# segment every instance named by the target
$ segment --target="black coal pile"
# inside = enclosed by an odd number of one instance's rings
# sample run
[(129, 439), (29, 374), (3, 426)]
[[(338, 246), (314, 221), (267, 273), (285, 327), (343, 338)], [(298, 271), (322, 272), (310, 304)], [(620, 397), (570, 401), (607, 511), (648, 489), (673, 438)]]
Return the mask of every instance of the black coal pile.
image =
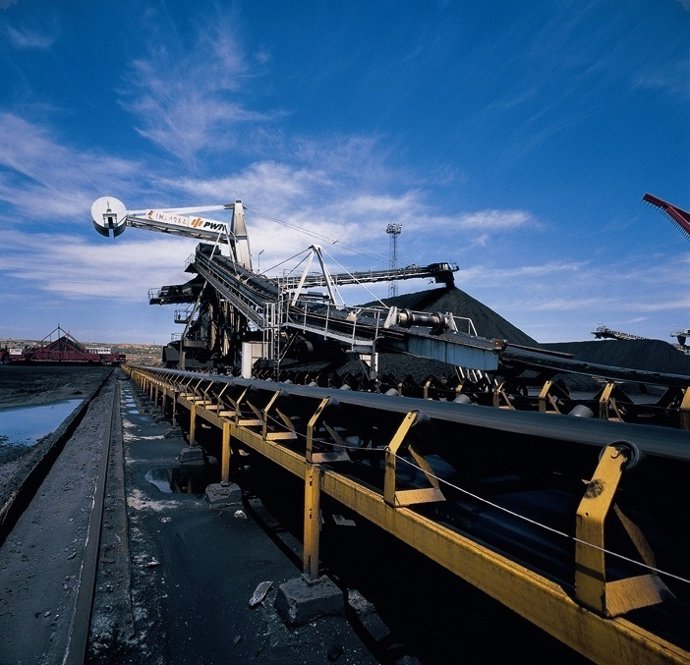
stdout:
[(690, 356), (686, 355), (667, 342), (659, 340), (597, 340), (591, 341), (541, 344), (542, 348), (571, 354), (578, 359), (589, 362), (619, 367), (673, 374), (690, 375)]
[(580, 360), (604, 365), (673, 374), (690, 375), (690, 356), (683, 354), (671, 344), (660, 340), (598, 340), (556, 343), (539, 343), (494, 311), (458, 288), (451, 287), (437, 289), (399, 296), (388, 300), (386, 304), (421, 311), (451, 312), (456, 315), (471, 318), (479, 336), (490, 339), (499, 338), (511, 343), (567, 353)]

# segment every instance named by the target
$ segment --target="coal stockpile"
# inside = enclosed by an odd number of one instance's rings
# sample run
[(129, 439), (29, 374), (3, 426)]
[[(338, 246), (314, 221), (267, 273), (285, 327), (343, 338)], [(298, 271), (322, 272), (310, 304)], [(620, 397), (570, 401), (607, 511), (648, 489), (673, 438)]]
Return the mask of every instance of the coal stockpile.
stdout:
[[(517, 345), (522, 345), (570, 354), (577, 359), (597, 364), (664, 373), (690, 375), (690, 356), (683, 354), (671, 344), (660, 340), (600, 340), (554, 343), (539, 343), (496, 312), (461, 290), (452, 286), (390, 298), (386, 304), (421, 311), (452, 312), (455, 316), (471, 318), (479, 336), (490, 339), (498, 338)], [(426, 378), (417, 375), (448, 371), (448, 366), (421, 359), (404, 359), (386, 358), (382, 363), (382, 372), (410, 368), (417, 379)], [(386, 362), (390, 368), (386, 371)]]
[(685, 374), (690, 375), (690, 356), (684, 354), (670, 344), (660, 340), (600, 340), (592, 341), (543, 344), (542, 348), (571, 354), (577, 358), (589, 362), (614, 366), (673, 374)]

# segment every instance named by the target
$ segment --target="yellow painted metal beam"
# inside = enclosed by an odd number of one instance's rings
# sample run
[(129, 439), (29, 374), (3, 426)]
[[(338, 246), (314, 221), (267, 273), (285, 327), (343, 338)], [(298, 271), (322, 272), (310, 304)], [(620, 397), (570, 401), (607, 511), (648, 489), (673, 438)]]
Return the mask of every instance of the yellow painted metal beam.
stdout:
[(405, 444), (405, 437), (419, 416), (419, 411), (412, 411), (407, 414), (394, 435), (386, 450), (385, 457), (384, 498), (387, 504), (393, 506), (400, 506), (439, 501), (443, 501), (444, 497), (439, 487), (438, 481), (432, 476), (430, 467), (426, 461), (414, 451), (411, 447), (407, 446), (417, 464), (424, 473), (432, 486), (428, 488), (407, 489), (403, 490), (397, 488), (397, 463), (401, 449)]
[(319, 466), (314, 464), (306, 464), (304, 484), (304, 533), (303, 556), (303, 572), (308, 575), (310, 579), (317, 579), (319, 575), (319, 553), (321, 520), (320, 519), (320, 494), (321, 470)]
[(543, 413), (560, 414), (561, 410), (559, 406), (559, 398), (564, 399), (568, 397), (567, 393), (557, 384), (552, 380), (548, 379), (543, 385), (538, 398), (539, 411)]
[(229, 482), (230, 475), (231, 449), (232, 422), (226, 419), (222, 424), (221, 465), (221, 482)]
[(683, 397), (680, 408), (680, 425), (681, 429), (686, 430), (690, 430), (690, 388), (686, 388), (683, 393)]

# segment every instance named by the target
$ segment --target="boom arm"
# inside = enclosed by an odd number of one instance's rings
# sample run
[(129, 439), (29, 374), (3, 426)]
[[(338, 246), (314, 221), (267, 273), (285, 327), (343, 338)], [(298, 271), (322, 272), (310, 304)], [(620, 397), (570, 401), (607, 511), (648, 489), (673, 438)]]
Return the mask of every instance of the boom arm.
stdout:
[(690, 213), (646, 192), (643, 198), (644, 201), (662, 210), (669, 218), (672, 222), (676, 224), (687, 237), (690, 237)]
[[(180, 208), (148, 209), (128, 211), (121, 201), (113, 197), (106, 196), (98, 199), (92, 204), (91, 213), (94, 226), (97, 232), (106, 237), (117, 237), (129, 226), (146, 230), (162, 232), (230, 246), (235, 261), (246, 269), (251, 270), (251, 255), (242, 202), (238, 200), (234, 203)], [(210, 212), (223, 210), (233, 210), (231, 225), (189, 213)]]

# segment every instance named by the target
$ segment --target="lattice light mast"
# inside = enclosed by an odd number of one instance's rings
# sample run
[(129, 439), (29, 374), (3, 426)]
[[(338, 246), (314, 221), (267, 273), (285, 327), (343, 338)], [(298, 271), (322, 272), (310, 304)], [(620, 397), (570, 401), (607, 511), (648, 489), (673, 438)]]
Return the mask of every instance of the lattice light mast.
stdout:
[[(403, 229), (401, 224), (392, 223), (387, 225), (386, 232), (390, 236), (389, 249), (389, 268), (392, 270), (396, 269), (397, 265), (397, 239)], [(389, 281), (388, 296), (394, 298), (397, 294), (397, 280), (393, 280)]]

